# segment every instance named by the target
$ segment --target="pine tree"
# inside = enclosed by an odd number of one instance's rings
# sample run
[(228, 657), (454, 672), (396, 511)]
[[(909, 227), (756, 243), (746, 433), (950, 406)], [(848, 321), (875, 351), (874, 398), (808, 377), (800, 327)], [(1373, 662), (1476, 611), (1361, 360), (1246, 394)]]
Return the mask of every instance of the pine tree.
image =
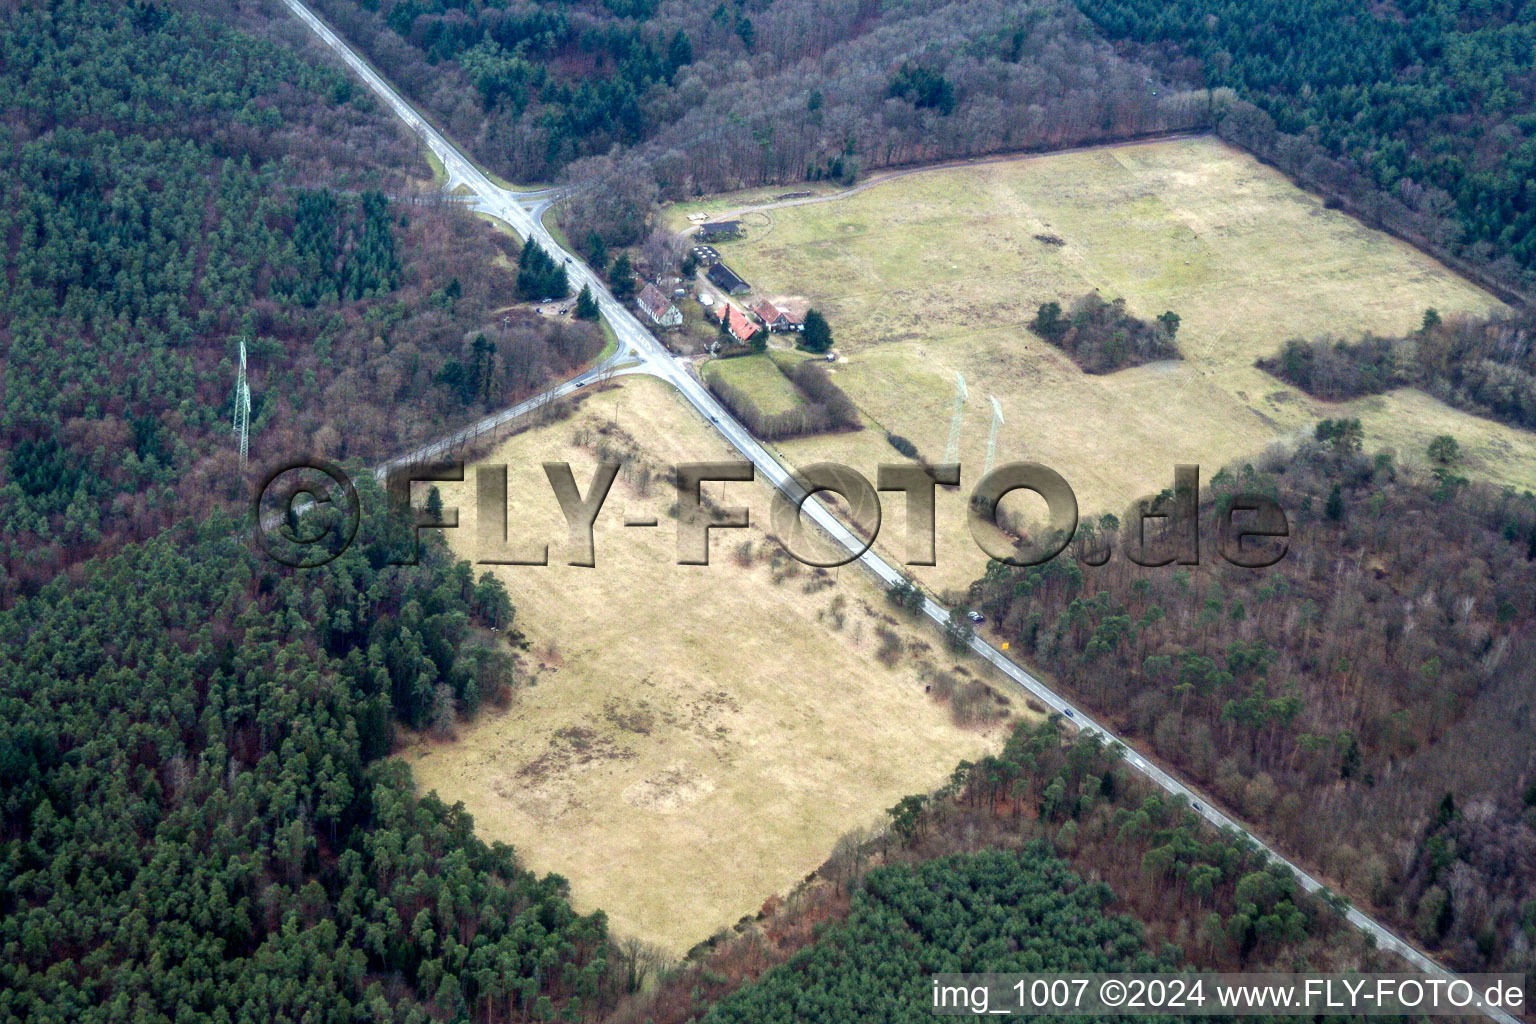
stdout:
[(805, 315), (801, 345), (805, 350), (815, 353), (824, 353), (830, 350), (833, 344), (832, 332), (825, 318), (817, 310), (811, 309)]
[(615, 259), (609, 275), (609, 280), (611, 289), (616, 298), (623, 299), (627, 298), (635, 292), (635, 283), (630, 259), (627, 253), (621, 253)]
[(588, 285), (584, 283), (576, 301), (574, 314), (577, 319), (592, 321), (596, 321), (600, 314), (599, 307)]

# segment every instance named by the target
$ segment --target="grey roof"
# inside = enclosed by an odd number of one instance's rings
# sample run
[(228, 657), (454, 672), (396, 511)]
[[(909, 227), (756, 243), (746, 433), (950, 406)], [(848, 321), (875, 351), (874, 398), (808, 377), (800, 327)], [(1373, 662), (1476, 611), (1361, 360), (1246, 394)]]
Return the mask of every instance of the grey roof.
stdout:
[(750, 285), (722, 262), (712, 265), (706, 275), (709, 280), (728, 293), (748, 289)]

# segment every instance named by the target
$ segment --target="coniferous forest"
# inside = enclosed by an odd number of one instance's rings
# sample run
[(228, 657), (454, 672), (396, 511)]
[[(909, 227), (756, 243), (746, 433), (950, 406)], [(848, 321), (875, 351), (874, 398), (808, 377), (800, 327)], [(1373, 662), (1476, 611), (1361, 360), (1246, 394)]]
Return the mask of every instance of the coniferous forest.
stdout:
[[(367, 515), (357, 544), (324, 569), (282, 574), (242, 544), (239, 524), (218, 513), (91, 563), (77, 579), (60, 579), (0, 616), (0, 946), (0, 1018), (9, 1021), (231, 1020), (395, 1021), (549, 1015), (599, 1003), (610, 985), (604, 920), (571, 911), (562, 879), (530, 876), (507, 847), (478, 840), (464, 811), (413, 795), (408, 770), (379, 758), (390, 750), (393, 721), (423, 725), (439, 706), (498, 700), (505, 646), (488, 627), (511, 628), (514, 612), (501, 585), (428, 547), (419, 566), (389, 567), (409, 549), (409, 532), (382, 514)], [(364, 491), (376, 514), (378, 494)]]
[[(357, 464), (499, 405), (595, 352), (596, 333), (490, 314), (515, 300), (513, 276), (492, 264), (517, 252), (459, 209), (409, 201), (410, 177), (428, 173), (424, 160), (352, 81), (294, 43), (307, 41), (260, 3), (201, 12), (195, 4), (62, 1), (0, 11), (0, 166), (0, 368), (0, 949), (0, 1020), (314, 1020), (545, 1019), (598, 1007), (614, 992), (604, 917), (574, 914), (562, 879), (529, 875), (510, 848), (479, 841), (464, 811), (415, 794), (407, 770), (386, 760), (396, 722), (422, 729), (504, 699), (517, 632), (506, 591), (429, 544), (418, 567), (392, 567), (409, 546), (408, 531), (387, 515), (367, 473), (355, 473), (370, 511), (356, 545), (327, 568), (294, 574), (247, 549), (242, 504), (250, 496), (229, 433), (238, 336), (248, 339), (255, 459), (315, 453)], [(479, 388), (465, 395), (445, 369), (474, 361)]]
[(704, 1019), (711, 1024), (789, 1024), (793, 1022), (839, 1022), (857, 1018), (916, 1022), (931, 1019), (930, 973), (1012, 973), (1062, 971), (1157, 971), (1176, 967), (1176, 952), (1160, 959), (1144, 949), (1139, 927), (1129, 918), (1104, 912), (1111, 898), (1108, 886), (1081, 881), (1041, 843), (1019, 851), (994, 850), (878, 869), (866, 877), (847, 920), (829, 929), (820, 941), (751, 987), (717, 1005)]

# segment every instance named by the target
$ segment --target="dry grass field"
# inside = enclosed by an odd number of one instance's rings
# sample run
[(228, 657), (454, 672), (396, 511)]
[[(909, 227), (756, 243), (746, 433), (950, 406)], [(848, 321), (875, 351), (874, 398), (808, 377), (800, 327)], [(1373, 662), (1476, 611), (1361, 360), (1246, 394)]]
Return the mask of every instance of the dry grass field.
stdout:
[[(1322, 205), (1277, 172), (1211, 138), (1109, 147), (904, 175), (843, 198), (751, 213), (744, 238), (717, 246), (731, 266), (763, 291), (803, 293), (829, 317), (843, 359), (832, 372), (876, 426), (910, 438), (929, 459), (943, 455), (950, 427), (955, 375), (962, 372), (970, 390), (960, 452), (969, 484), (981, 475), (994, 394), (1004, 408), (996, 459), (1044, 461), (1071, 481), (1083, 512), (1120, 511), (1135, 497), (1170, 486), (1175, 462), (1197, 462), (1207, 475), (1331, 416), (1360, 416), (1371, 448), (1392, 446), (1405, 461), (1418, 460), (1432, 435), (1450, 432), (1463, 444), (1471, 474), (1522, 486), (1536, 485), (1536, 437), (1443, 406), (1420, 393), (1401, 392), (1340, 405), (1317, 402), (1252, 366), (1291, 337), (1412, 330), (1430, 305), (1446, 315), (1495, 309), (1496, 300), (1419, 252)], [(1171, 309), (1183, 319), (1177, 340), (1185, 358), (1095, 377), (1025, 330), (1041, 302), (1071, 300), (1095, 288), (1146, 318)], [(793, 463), (841, 460), (873, 476), (875, 464), (897, 458), (880, 429), (785, 442), (781, 447)], [(961, 496), (940, 501), (939, 567), (918, 574), (937, 587), (964, 587), (985, 564), (963, 526)], [(716, 197), (712, 211), (744, 205)], [(694, 208), (684, 205), (670, 215), (675, 224)]]
[[(532, 648), (523, 655), (523, 686), (506, 710), (489, 709), (450, 741), (415, 740), (403, 752), (421, 788), (467, 805), (483, 838), (514, 843), (528, 867), (569, 877), (578, 907), (607, 910), (618, 934), (642, 936), (677, 954), (748, 913), (822, 863), (839, 835), (856, 826), (876, 824), (897, 798), (939, 785), (961, 758), (973, 758), (1000, 743), (1000, 728), (960, 727), (924, 687), (957, 670), (935, 632), (892, 617), (883, 595), (855, 568), (831, 573), (768, 557), (772, 547), (756, 524), (768, 522), (769, 489), (762, 483), (705, 484), (707, 497), (752, 509), (753, 530), (713, 531), (710, 567), (677, 566), (671, 482), (654, 471), (672, 463), (730, 458), (727, 448), (673, 392), (649, 378), (628, 378), (612, 390), (589, 394), (573, 417), (514, 436), (484, 461), (508, 465), (513, 543), (550, 542), (549, 567), (499, 567)], [(603, 449), (629, 465), (615, 483), (596, 525), (596, 568), (565, 566), (565, 525), (539, 464), (568, 460), (584, 493)], [(479, 558), (471, 467), (464, 485), (441, 485), (446, 505), (459, 507), (461, 527), (446, 534), (461, 556)], [(625, 528), (626, 517), (657, 516), (657, 528)], [(898, 652), (890, 666), (880, 659), (882, 645)], [(738, 560), (744, 542), (754, 551), (749, 565)], [(1002, 710), (990, 692), (983, 706)]]

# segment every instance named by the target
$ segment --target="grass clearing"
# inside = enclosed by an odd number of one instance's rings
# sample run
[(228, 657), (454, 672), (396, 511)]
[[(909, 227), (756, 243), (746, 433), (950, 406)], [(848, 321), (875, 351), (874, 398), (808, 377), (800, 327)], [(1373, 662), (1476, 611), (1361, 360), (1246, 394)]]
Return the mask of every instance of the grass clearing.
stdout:
[(569, 252), (575, 252), (575, 249), (559, 224), (554, 206), (544, 211), (540, 220), (553, 239), (559, 246)]
[[(643, 936), (677, 954), (748, 913), (822, 863), (840, 833), (874, 822), (901, 796), (940, 784), (958, 761), (997, 748), (1001, 732), (960, 726), (924, 690), (935, 672), (981, 673), (979, 664), (954, 666), (935, 631), (894, 616), (882, 593), (855, 567), (833, 573), (769, 559), (763, 530), (712, 531), (710, 567), (678, 566), (670, 481), (641, 467), (734, 457), (698, 416), (660, 382), (633, 376), (614, 389), (588, 394), (573, 418), (515, 435), (484, 461), (507, 464), (513, 543), (550, 542), (549, 567), (496, 566), (517, 607), (517, 624), (533, 641), (524, 658), (525, 685), (505, 711), (487, 710), (450, 742), (413, 741), (403, 752), (421, 788), (467, 805), (483, 838), (514, 843), (528, 867), (568, 877), (578, 907), (608, 911), (617, 933)], [(634, 452), (609, 495), (595, 529), (596, 569), (566, 567), (566, 529), (539, 463), (568, 460), (584, 493), (600, 448)], [(446, 506), (458, 506), (461, 527), (446, 534), (461, 556), (479, 557), (472, 467), (464, 484), (440, 484)], [(754, 524), (768, 522), (770, 491), (764, 483), (705, 484), (709, 499), (750, 507)], [(659, 528), (625, 528), (625, 517), (655, 515)], [(742, 541), (751, 541), (756, 555), (748, 566), (735, 558)], [(878, 655), (893, 645), (901, 651), (889, 668)]]
[(759, 354), (712, 360), (705, 365), (703, 372), (706, 380), (717, 377), (724, 382), (742, 390), (764, 415), (772, 416), (799, 409), (806, 403), (804, 397), (782, 371), (778, 363), (767, 354)]
[(447, 181), (447, 171), (440, 158), (428, 147), (423, 146), (421, 150), (427, 160), (431, 173), (431, 185), (435, 188), (441, 188)]
[(597, 322), (606, 340), (604, 347), (593, 362), (599, 363), (609, 358), (617, 352), (619, 347), (619, 340), (614, 330), (605, 317), (599, 315)]
[[(1207, 473), (1309, 429), (1320, 417), (1359, 415), (1370, 447), (1392, 446), (1406, 459), (1421, 460), (1429, 436), (1450, 432), (1463, 443), (1471, 473), (1518, 486), (1536, 486), (1536, 437), (1451, 409), (1420, 394), (1398, 393), (1337, 405), (1314, 400), (1252, 366), (1293, 336), (1410, 331), (1430, 305), (1447, 315), (1495, 310), (1498, 300), (1411, 247), (1324, 206), (1271, 169), (1210, 137), (1127, 145), (936, 170), (898, 177), (842, 198), (760, 212), (771, 224), (717, 247), (733, 268), (763, 291), (803, 293), (830, 318), (843, 359), (830, 369), (836, 381), (878, 426), (911, 439), (925, 456), (938, 461), (949, 437), (956, 373), (964, 374), (970, 393), (959, 441), (967, 492), (985, 465), (993, 395), (1004, 410), (995, 461), (1035, 460), (1056, 468), (1074, 486), (1082, 512), (1121, 511), (1134, 498), (1170, 486), (1175, 462), (1197, 462)], [(1171, 309), (1183, 318), (1177, 341), (1185, 358), (1091, 377), (1025, 328), (1042, 301), (1068, 302), (1096, 287), (1106, 298), (1125, 297), (1133, 313), (1148, 318)], [(935, 588), (962, 588), (979, 574), (985, 561), (964, 527), (962, 498), (951, 493), (940, 498), (939, 567), (917, 573)], [(792, 463), (838, 460), (867, 472), (896, 456), (879, 430), (787, 440), (780, 446)], [(900, 532), (887, 529), (880, 545), (889, 552)], [(721, 207), (740, 207), (737, 197), (723, 197)]]

